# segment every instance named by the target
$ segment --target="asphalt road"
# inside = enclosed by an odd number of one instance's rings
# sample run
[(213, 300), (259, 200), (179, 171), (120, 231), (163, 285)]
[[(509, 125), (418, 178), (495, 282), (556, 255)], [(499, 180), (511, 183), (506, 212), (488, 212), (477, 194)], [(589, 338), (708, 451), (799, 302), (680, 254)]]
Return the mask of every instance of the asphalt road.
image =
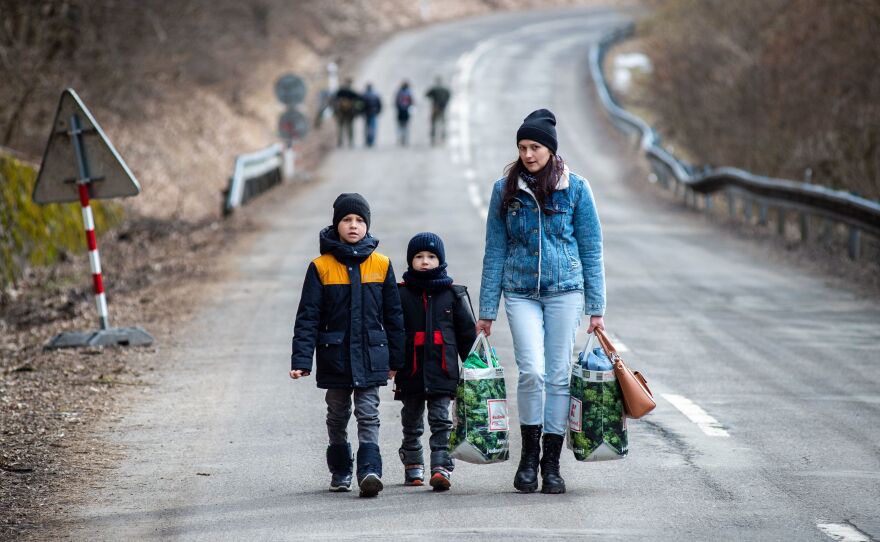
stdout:
[[(413, 81), (418, 105), (410, 148), (394, 146), (394, 122), (389, 112), (381, 120), (378, 149), (343, 149), (330, 154), (319, 173), (325, 180), (305, 187), (292, 199), (264, 204), (262, 218), (274, 227), (241, 246), (232, 263), (236, 272), (171, 345), (162, 345), (170, 368), (107, 434), (108, 441), (124, 446), (128, 456), (90, 495), (91, 503), (69, 523), (75, 539), (311, 540), (460, 538), (464, 539), (823, 540), (857, 540), (860, 532), (880, 539), (880, 370), (880, 309), (877, 304), (782, 262), (642, 190), (632, 147), (607, 124), (590, 86), (587, 59), (589, 45), (624, 16), (611, 11), (583, 9), (494, 16), (425, 28), (395, 36), (362, 62), (359, 82), (373, 81), (388, 105), (401, 78)], [(514, 133), (525, 114), (538, 107), (550, 107), (559, 119), (560, 154), (592, 183), (604, 228), (608, 287), (607, 327), (627, 348), (624, 358), (647, 375), (659, 402), (655, 413), (629, 425), (631, 455), (624, 461), (580, 464), (565, 451), (562, 466), (569, 492), (561, 496), (515, 494), (512, 484), (520, 444), (515, 433), (513, 460), (490, 467), (458, 463), (451, 492), (436, 495), (428, 489), (403, 487), (399, 460), (399, 406), (383, 388), (381, 433), (386, 489), (377, 500), (327, 492), (323, 395), (310, 379), (294, 382), (287, 377), (290, 338), (299, 292), (309, 260), (317, 255), (317, 232), (330, 221), (332, 200), (342, 191), (359, 191), (371, 201), (373, 232), (401, 275), (407, 239), (415, 232), (432, 229), (446, 240), (451, 275), (478, 295), (485, 211), (490, 185), (515, 156)], [(428, 146), (428, 106), (422, 95), (437, 73), (454, 82), (449, 144), (434, 148)], [(493, 341), (507, 367), (509, 389), (515, 389), (515, 363), (505, 320), (494, 327)]]

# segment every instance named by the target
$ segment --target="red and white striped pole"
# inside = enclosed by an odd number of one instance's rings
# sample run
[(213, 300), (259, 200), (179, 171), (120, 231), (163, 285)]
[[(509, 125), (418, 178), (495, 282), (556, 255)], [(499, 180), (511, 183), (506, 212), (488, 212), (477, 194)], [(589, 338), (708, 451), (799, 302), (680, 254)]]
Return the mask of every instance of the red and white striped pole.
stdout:
[(89, 174), (88, 164), (82, 143), (82, 130), (78, 115), (74, 114), (71, 118), (71, 132), (79, 173), (77, 183), (89, 254), (89, 258), (93, 281), (95, 298), (99, 317), (100, 329), (104, 330), (109, 329), (109, 320), (108, 311), (102, 276), (99, 253), (97, 247), (93, 214), (90, 206), (89, 185), (92, 180)]

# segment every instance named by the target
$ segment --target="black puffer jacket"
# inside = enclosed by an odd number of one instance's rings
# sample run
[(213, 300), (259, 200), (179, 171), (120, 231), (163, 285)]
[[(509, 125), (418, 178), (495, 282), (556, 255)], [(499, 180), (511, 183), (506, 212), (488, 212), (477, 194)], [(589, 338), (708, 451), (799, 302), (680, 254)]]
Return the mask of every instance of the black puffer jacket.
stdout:
[(418, 288), (400, 283), (400, 294), (406, 328), (406, 336), (403, 368), (398, 370), (395, 380), (395, 399), (434, 395), (455, 395), (459, 374), (459, 357), (464, 361), (476, 338), (475, 323), (464, 286), (454, 285), (433, 289)]
[(335, 229), (327, 227), (320, 234), (320, 257), (311, 262), (305, 279), (298, 309), (292, 342), (291, 368), (312, 371), (312, 356), (316, 351), (317, 368), (316, 381), (319, 388), (361, 388), (387, 384), (388, 371), (402, 366), (404, 338), (402, 314), (398, 289), (389, 258), (374, 251), (379, 241), (369, 235), (353, 246), (340, 240)]

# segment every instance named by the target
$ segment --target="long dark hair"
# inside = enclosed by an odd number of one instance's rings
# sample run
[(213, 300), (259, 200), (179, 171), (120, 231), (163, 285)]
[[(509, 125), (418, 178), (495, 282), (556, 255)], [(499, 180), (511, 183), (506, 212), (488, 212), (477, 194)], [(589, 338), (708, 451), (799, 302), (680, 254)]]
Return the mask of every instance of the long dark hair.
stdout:
[(539, 206), (546, 215), (553, 212), (547, 208), (546, 204), (564, 170), (564, 161), (561, 156), (552, 153), (550, 158), (543, 168), (535, 174), (531, 174), (519, 158), (512, 162), (505, 168), (506, 180), (502, 196), (501, 214), (504, 216), (511, 201), (518, 189), (519, 177), (524, 174), (535, 178), (536, 182), (531, 187)]

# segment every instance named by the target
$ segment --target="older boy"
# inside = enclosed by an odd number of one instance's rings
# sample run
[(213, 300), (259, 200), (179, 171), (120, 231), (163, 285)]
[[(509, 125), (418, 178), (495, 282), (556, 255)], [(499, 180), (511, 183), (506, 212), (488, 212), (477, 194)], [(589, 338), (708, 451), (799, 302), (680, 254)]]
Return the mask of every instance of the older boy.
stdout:
[(379, 390), (401, 365), (404, 340), (402, 311), (397, 286), (389, 258), (375, 251), (379, 241), (369, 234), (370, 210), (367, 201), (359, 194), (340, 194), (334, 203), (333, 224), (319, 232), (321, 256), (311, 262), (304, 283), (294, 329), (290, 377), (296, 379), (309, 375), (312, 369), (312, 356), (316, 353), (317, 369), (316, 382), (319, 388), (326, 389), (328, 445), (326, 455), (331, 477), (330, 491), (345, 492), (351, 489), (353, 458), (346, 430), (352, 411), (352, 395), (358, 428), (357, 477), (361, 497), (374, 497), (382, 490), (382, 463), (379, 446)]

